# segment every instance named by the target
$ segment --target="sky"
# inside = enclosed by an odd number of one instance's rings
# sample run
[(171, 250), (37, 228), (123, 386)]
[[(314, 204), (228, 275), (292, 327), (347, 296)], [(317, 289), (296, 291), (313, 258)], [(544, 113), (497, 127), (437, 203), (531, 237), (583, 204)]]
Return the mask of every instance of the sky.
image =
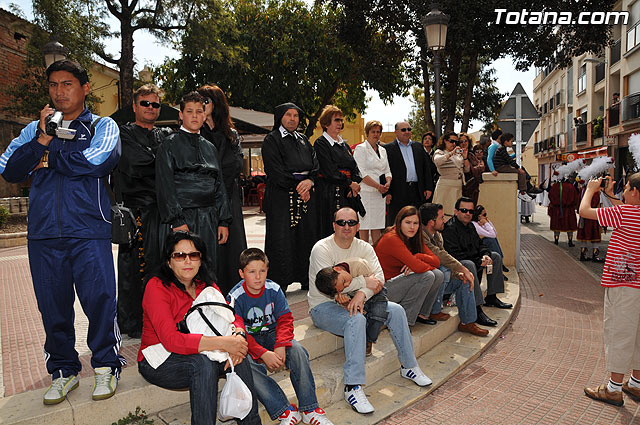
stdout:
[[(380, 99), (375, 91), (368, 91), (367, 96), (371, 99), (363, 116), (365, 122), (371, 120), (380, 120), (385, 127), (383, 131), (392, 131), (396, 122), (407, 120), (411, 107), (410, 97), (395, 97), (391, 104), (385, 105)], [(175, 58), (180, 53), (164, 44), (157, 42), (153, 36), (147, 32), (137, 30), (134, 34), (134, 55), (137, 61), (136, 70), (140, 70), (147, 64), (157, 65), (163, 63), (166, 57)], [(533, 81), (535, 74), (533, 67), (525, 72), (516, 71), (509, 57), (495, 61), (492, 65), (496, 70), (497, 81), (496, 85), (501, 93), (511, 93), (519, 81), (531, 99), (533, 99)], [(14, 3), (20, 7), (28, 19), (32, 19), (31, 0), (0, 0), (0, 8), (10, 11), (9, 4)], [(107, 51), (117, 57), (119, 53), (119, 40), (113, 39), (107, 43)], [(483, 127), (484, 123), (472, 120), (470, 132), (478, 131)], [(456, 123), (455, 130), (460, 131), (460, 123)], [(117, 23), (114, 18), (113, 26)]]

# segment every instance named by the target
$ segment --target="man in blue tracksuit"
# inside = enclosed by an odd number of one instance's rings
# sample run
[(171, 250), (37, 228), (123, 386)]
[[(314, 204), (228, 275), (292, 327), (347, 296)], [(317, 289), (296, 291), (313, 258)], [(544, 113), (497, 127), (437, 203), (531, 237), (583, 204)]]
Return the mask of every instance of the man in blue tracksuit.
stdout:
[(50, 96), (56, 109), (64, 114), (61, 127), (77, 130), (74, 137), (65, 139), (45, 134), (45, 120), (55, 111), (47, 105), (41, 110), (40, 119), (26, 126), (0, 157), (0, 172), (7, 182), (20, 182), (32, 176), (28, 217), (28, 244), (29, 260), (34, 289), (46, 335), (44, 350), (47, 369), (52, 376), (52, 383), (44, 396), (44, 404), (55, 404), (63, 401), (67, 393), (77, 387), (81, 364), (75, 350), (74, 309), (74, 287), (89, 322), (87, 342), (92, 352), (91, 364), (95, 371), (93, 400), (109, 398), (114, 394), (120, 369), (126, 360), (118, 354), (121, 340), (116, 318), (116, 291), (111, 242), (110, 203), (101, 178), (111, 172), (120, 157), (120, 142), (118, 126), (108, 117), (99, 119), (83, 105), (90, 88), (86, 71), (77, 63), (65, 60), (53, 63), (46, 71)]

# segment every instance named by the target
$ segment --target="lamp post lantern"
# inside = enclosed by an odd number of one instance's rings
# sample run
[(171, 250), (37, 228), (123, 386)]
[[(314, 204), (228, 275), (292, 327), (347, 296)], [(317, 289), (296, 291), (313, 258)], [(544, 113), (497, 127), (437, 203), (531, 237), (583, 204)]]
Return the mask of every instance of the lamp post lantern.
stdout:
[(447, 25), (449, 21), (450, 17), (439, 10), (439, 5), (435, 3), (431, 5), (431, 10), (427, 15), (423, 16), (422, 21), (424, 28), (428, 48), (434, 53), (435, 95), (435, 129), (436, 141), (440, 138), (442, 126), (441, 121), (441, 100), (440, 77), (440, 71), (441, 65), (439, 53), (446, 45)]
[(45, 58), (45, 63), (47, 68), (53, 63), (57, 61), (66, 59), (70, 52), (69, 49), (64, 46), (55, 39), (53, 36), (50, 41), (41, 48), (41, 50)]

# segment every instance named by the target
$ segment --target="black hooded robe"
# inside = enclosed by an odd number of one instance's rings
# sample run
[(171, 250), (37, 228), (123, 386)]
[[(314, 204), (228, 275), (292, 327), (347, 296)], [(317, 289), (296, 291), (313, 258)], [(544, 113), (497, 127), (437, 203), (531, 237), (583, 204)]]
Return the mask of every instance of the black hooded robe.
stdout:
[[(283, 115), (290, 109), (296, 109), (300, 114), (300, 109), (290, 102), (276, 107), (274, 117), (274, 130), (266, 136), (262, 145), (262, 154), (267, 181), (263, 206), (266, 216), (266, 229), (265, 252), (269, 259), (269, 278), (280, 285), (284, 292), (292, 282), (301, 282), (303, 289), (308, 289), (308, 274), (310, 251), (317, 240), (316, 195), (314, 188), (310, 189), (310, 200), (304, 204), (295, 190), (301, 180), (308, 178), (315, 182), (318, 170), (318, 164), (314, 150), (306, 137), (296, 132), (283, 137), (279, 129)], [(294, 173), (308, 172), (307, 177), (295, 178)]]
[(243, 164), (243, 156), (239, 138), (237, 132), (232, 129), (234, 140), (228, 140), (223, 132), (216, 129), (211, 130), (205, 122), (201, 130), (201, 135), (212, 143), (218, 150), (225, 188), (228, 197), (232, 215), (232, 221), (229, 228), (229, 235), (226, 243), (218, 246), (217, 257), (217, 268), (216, 272), (218, 280), (217, 284), (225, 297), (240, 279), (238, 272), (239, 266), (239, 257), (242, 251), (247, 248), (246, 236), (242, 211), (242, 202), (239, 184), (239, 179)]
[(346, 196), (350, 190), (349, 186), (353, 182), (360, 183), (362, 179), (356, 162), (349, 146), (345, 143), (336, 143), (332, 145), (323, 135), (315, 141), (314, 146), (320, 169), (316, 190), (318, 194), (318, 238), (323, 238), (333, 233), (333, 215), (339, 209), (347, 206), (364, 215), (362, 204), (359, 197), (355, 198)]
[(151, 131), (132, 123), (120, 126), (122, 153), (113, 175), (115, 184), (114, 191), (121, 191), (124, 206), (131, 209), (139, 224), (139, 234), (131, 245), (119, 245), (117, 261), (118, 275), (118, 293), (117, 304), (119, 328), (122, 333), (136, 334), (142, 332), (142, 301), (144, 280), (160, 263), (162, 246), (163, 242), (161, 232), (162, 227), (156, 199), (155, 184), (155, 165), (156, 153), (162, 141), (171, 130), (154, 127)]
[[(167, 137), (158, 150), (156, 161), (156, 190), (161, 219), (173, 228), (186, 224), (191, 232), (198, 234), (203, 240), (207, 248), (207, 268), (212, 275), (216, 273), (217, 243), (217, 226), (229, 227), (232, 219), (231, 211), (225, 189), (217, 150), (214, 145), (199, 135), (180, 130)], [(172, 229), (166, 228), (164, 236)]]

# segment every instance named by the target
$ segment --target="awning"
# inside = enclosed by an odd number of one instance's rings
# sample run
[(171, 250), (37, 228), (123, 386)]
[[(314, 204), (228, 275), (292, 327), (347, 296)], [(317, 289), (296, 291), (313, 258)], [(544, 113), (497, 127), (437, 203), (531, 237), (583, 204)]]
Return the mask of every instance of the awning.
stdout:
[(604, 146), (605, 147), (600, 147), (577, 152), (574, 152), (566, 154), (566, 161), (571, 162), (582, 158), (587, 159), (594, 158), (600, 156), (608, 156), (608, 147)]

